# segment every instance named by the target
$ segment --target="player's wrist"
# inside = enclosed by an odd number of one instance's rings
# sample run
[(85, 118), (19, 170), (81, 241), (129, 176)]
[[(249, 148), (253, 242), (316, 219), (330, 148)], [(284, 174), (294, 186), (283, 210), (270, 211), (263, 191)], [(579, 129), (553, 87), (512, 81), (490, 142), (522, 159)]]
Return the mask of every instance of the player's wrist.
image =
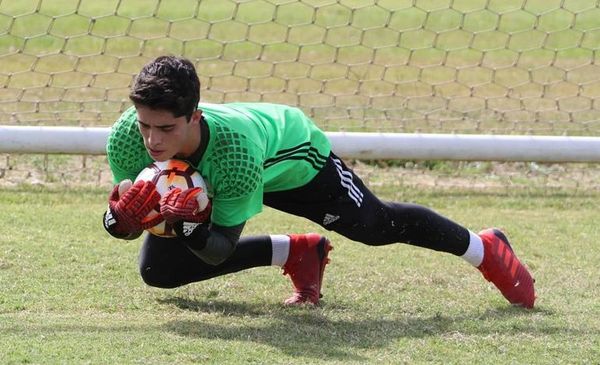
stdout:
[(109, 206), (105, 212), (103, 216), (103, 226), (108, 233), (112, 236), (116, 238), (121, 239), (130, 240), (138, 238), (143, 232), (143, 230), (132, 230), (128, 231), (123, 229), (118, 223), (117, 218), (113, 210)]
[(173, 229), (178, 237), (190, 248), (196, 250), (202, 250), (206, 246), (206, 242), (210, 234), (208, 226), (208, 223), (204, 223), (188, 222), (182, 220), (172, 224)]

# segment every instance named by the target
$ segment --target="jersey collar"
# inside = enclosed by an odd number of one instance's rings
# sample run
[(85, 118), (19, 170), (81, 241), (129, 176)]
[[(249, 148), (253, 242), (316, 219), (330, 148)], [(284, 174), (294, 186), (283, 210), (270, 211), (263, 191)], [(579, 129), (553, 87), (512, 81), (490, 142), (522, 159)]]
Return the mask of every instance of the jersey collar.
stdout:
[(200, 143), (198, 147), (187, 160), (195, 166), (199, 166), (198, 165), (202, 158), (207, 148), (210, 135), (209, 137), (210, 132), (207, 124), (203, 116), (199, 122), (200, 128)]

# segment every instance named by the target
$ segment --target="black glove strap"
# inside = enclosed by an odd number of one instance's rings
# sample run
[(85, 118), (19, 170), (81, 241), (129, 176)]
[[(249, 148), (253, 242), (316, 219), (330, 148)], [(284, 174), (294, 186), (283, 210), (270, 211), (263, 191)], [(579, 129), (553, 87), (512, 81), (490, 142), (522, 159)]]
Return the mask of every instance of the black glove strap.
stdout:
[(130, 233), (121, 233), (117, 232), (117, 221), (115, 216), (109, 207), (105, 212), (103, 216), (103, 225), (106, 231), (112, 236), (119, 239), (132, 240), (137, 238), (144, 232), (142, 231)]
[(180, 221), (172, 225), (177, 237), (184, 241), (185, 244), (190, 248), (194, 250), (202, 250), (206, 245), (207, 240), (210, 235), (209, 228), (208, 230), (209, 223), (196, 223)]

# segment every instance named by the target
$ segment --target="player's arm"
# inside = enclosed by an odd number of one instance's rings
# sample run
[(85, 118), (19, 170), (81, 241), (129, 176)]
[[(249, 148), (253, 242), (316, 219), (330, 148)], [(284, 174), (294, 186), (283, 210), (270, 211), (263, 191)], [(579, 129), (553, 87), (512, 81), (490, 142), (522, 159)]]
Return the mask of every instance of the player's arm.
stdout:
[(214, 224), (206, 225), (197, 229), (206, 231), (200, 234), (204, 237), (197, 237), (194, 239), (183, 240), (193, 253), (207, 263), (213, 265), (217, 265), (221, 263), (231, 256), (236, 247), (245, 224), (244, 223), (231, 227), (225, 227)]
[(218, 265), (227, 259), (234, 251), (244, 226), (246, 222), (230, 227), (221, 226), (210, 222), (212, 206), (205, 192), (200, 188), (194, 188), (183, 190), (178, 188), (167, 192), (160, 201), (161, 214), (165, 220), (172, 225), (178, 237), (187, 245), (190, 250), (204, 261), (212, 265)]
[(159, 215), (148, 221), (146, 217), (151, 210), (156, 206), (160, 199), (160, 195), (157, 191), (153, 183), (149, 181), (139, 181), (134, 184), (129, 180), (125, 180), (120, 183), (115, 185), (109, 197), (109, 201), (108, 208), (103, 217), (103, 225), (107, 232), (116, 238), (129, 240), (137, 238), (142, 234), (143, 230), (153, 226), (161, 221), (162, 217)]

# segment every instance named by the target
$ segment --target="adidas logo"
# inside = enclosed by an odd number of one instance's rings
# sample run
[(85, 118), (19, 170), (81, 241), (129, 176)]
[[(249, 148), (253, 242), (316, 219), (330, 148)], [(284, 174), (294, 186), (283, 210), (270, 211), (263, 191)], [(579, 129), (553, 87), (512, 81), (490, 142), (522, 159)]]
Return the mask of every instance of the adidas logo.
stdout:
[(323, 221), (323, 226), (326, 226), (336, 221), (340, 218), (340, 216), (327, 213), (324, 218)]
[(194, 231), (194, 230), (199, 224), (200, 223), (187, 222), (183, 222), (183, 226), (182, 228), (183, 234), (185, 237), (189, 237)]
[(104, 226), (107, 228), (112, 226), (112, 225), (116, 224), (116, 220), (113, 216), (112, 212), (109, 207), (106, 212), (104, 218)]

